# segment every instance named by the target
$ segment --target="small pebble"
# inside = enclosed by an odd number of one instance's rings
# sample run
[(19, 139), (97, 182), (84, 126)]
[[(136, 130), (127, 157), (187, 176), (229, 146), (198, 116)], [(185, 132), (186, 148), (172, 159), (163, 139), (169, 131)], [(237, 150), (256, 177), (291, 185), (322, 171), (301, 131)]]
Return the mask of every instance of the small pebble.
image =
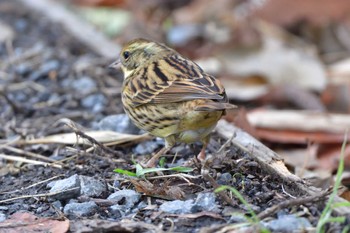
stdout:
[(92, 112), (97, 113), (102, 111), (107, 103), (107, 101), (106, 97), (102, 94), (98, 93), (99, 94), (93, 94), (88, 96), (83, 99), (81, 103), (83, 107), (84, 107), (91, 110)]
[(5, 214), (0, 212), (0, 222), (2, 222), (6, 220), (6, 215)]
[(51, 205), (58, 209), (58, 210), (62, 210), (63, 208), (62, 203), (61, 202), (57, 200), (57, 201), (52, 202)]
[[(79, 176), (75, 174), (69, 178), (56, 181), (54, 183), (50, 182), (47, 186), (47, 187), (51, 187), (50, 192), (50, 193), (59, 192), (51, 197), (54, 198), (58, 200), (63, 200), (73, 198), (79, 196), (80, 192), (80, 183)], [(65, 191), (63, 190), (68, 190), (70, 191)], [(74, 189), (73, 190), (69, 190), (70, 189)]]
[(220, 185), (230, 185), (232, 181), (232, 175), (229, 173), (222, 173), (217, 182)]
[(15, 25), (14, 25), (16, 30), (19, 32), (24, 32), (24, 30), (28, 27), (28, 23), (27, 20), (20, 18), (15, 21)]
[(194, 205), (193, 200), (188, 200), (184, 201), (178, 200), (174, 200), (176, 201), (169, 201), (164, 203), (159, 207), (160, 211), (167, 212), (165, 213), (180, 214), (185, 214), (192, 213), (192, 209)]
[(153, 153), (156, 149), (162, 146), (164, 146), (164, 142), (159, 140), (155, 140), (150, 141), (145, 141), (138, 144), (133, 150), (134, 153), (138, 155), (142, 155), (149, 154)]
[(218, 206), (215, 201), (216, 201), (216, 195), (213, 193), (199, 193), (191, 210), (192, 213), (203, 211), (208, 211), (218, 213), (220, 212), (220, 210)]
[(98, 121), (97, 128), (99, 130), (109, 130), (122, 133), (131, 134), (139, 134), (140, 130), (134, 125), (129, 117), (125, 114), (118, 114), (116, 115), (111, 115), (104, 118), (99, 122)]
[(28, 74), (31, 70), (32, 69), (30, 64), (26, 63), (19, 63), (21, 64), (17, 64), (15, 67), (15, 72), (20, 75), (24, 75), (23, 76)]
[(95, 202), (91, 201), (87, 202), (81, 203), (71, 203), (67, 204), (64, 208), (64, 214), (70, 217), (76, 218), (83, 217), (91, 216), (95, 214), (97, 212), (98, 208), (98, 207)]
[(35, 81), (47, 75), (50, 71), (57, 70), (59, 69), (60, 63), (56, 60), (49, 60), (41, 65), (38, 70), (36, 70), (33, 72), (31, 74), (28, 79), (32, 81)]
[(87, 76), (84, 76), (80, 78), (75, 80), (71, 81), (70, 86), (77, 91), (78, 91), (82, 94), (86, 94), (93, 91), (95, 88), (96, 90), (96, 83), (92, 78)]
[(6, 211), (10, 209), (6, 206), (0, 206), (0, 211)]
[(107, 187), (105, 183), (95, 179), (91, 177), (79, 175), (81, 189), (80, 191), (80, 194), (85, 196), (92, 197), (98, 197), (102, 195), (107, 189)]
[(279, 219), (272, 220), (268, 222), (262, 222), (263, 226), (264, 226), (274, 232), (282, 232), (280, 233), (289, 232), (309, 232), (306, 230), (312, 227), (312, 226), (310, 222), (306, 218), (302, 217), (297, 217), (294, 215), (283, 215), (279, 217), (277, 218)]
[(119, 206), (123, 206), (127, 209), (129, 209), (133, 207), (140, 199), (141, 195), (135, 191), (134, 190), (124, 189), (126, 190), (121, 190), (114, 193), (110, 195), (107, 199), (109, 200), (113, 200), (117, 201)]
[(118, 205), (113, 205), (109, 207), (108, 210), (110, 214), (110, 218), (111, 217), (115, 219), (125, 216), (125, 211), (122, 206)]
[(230, 223), (237, 223), (246, 222), (247, 220), (247, 219), (242, 212), (242, 214), (234, 213), (232, 213), (232, 214), (229, 220)]

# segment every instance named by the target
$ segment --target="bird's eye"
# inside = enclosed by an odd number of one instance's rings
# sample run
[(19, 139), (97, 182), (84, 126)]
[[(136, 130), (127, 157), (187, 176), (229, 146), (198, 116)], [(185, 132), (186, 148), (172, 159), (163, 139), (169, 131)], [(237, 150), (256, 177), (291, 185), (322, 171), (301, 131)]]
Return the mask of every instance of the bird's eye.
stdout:
[(131, 54), (127, 51), (124, 51), (123, 54), (124, 59), (128, 59), (130, 55)]

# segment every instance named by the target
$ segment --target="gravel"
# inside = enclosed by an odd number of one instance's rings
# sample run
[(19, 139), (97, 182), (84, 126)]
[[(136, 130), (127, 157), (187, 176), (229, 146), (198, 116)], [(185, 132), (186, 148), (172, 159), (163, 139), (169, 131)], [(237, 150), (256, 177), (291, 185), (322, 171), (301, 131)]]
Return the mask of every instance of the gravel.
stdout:
[(67, 204), (64, 208), (64, 214), (73, 218), (85, 217), (94, 215), (97, 212), (98, 208), (98, 207), (95, 202), (91, 201), (87, 202), (79, 203), (71, 203)]

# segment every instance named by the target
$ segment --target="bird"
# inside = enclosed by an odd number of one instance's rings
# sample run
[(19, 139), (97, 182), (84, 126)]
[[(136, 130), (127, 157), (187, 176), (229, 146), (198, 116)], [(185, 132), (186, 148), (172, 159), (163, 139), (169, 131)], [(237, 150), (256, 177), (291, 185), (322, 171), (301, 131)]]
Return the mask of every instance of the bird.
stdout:
[(110, 65), (111, 68), (120, 69), (124, 76), (122, 87), (121, 96), (124, 110), (135, 125), (139, 128), (146, 131), (152, 135), (157, 137), (164, 138), (166, 146), (150, 158), (145, 167), (155, 167), (159, 157), (165, 154), (177, 143), (187, 143), (202, 142), (203, 146), (197, 157), (200, 161), (204, 161), (206, 157), (206, 149), (209, 142), (210, 136), (218, 121), (225, 114), (227, 110), (236, 108), (236, 106), (229, 103), (225, 90), (220, 81), (213, 76), (204, 72), (202, 68), (194, 62), (164, 44), (141, 38), (137, 38), (128, 42), (122, 47), (118, 59)]

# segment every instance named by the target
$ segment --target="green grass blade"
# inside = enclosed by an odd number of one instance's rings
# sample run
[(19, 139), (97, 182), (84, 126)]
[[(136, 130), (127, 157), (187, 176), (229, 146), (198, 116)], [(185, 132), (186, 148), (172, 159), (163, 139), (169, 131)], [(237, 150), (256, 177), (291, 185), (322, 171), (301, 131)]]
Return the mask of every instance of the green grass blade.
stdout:
[(344, 140), (341, 149), (340, 159), (335, 182), (332, 193), (329, 198), (325, 207), (321, 214), (320, 218), (316, 227), (316, 233), (320, 233), (324, 232), (324, 226), (328, 221), (330, 219), (335, 219), (330, 217), (331, 215), (333, 202), (336, 195), (341, 182), (341, 177), (344, 170), (344, 163), (345, 149), (346, 147), (348, 130), (347, 129), (344, 136)]
[(117, 173), (129, 176), (136, 177), (137, 175), (136, 173), (128, 171), (123, 169), (117, 169), (119, 168), (112, 170)]

